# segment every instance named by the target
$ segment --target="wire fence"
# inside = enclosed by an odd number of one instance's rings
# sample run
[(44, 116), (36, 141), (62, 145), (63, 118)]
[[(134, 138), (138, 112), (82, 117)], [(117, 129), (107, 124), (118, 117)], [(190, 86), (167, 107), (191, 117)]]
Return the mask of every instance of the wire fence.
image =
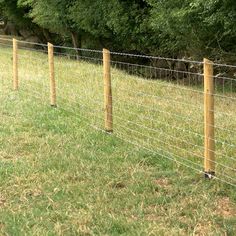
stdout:
[[(93, 50), (56, 46), (52, 47), (52, 57), (48, 51), (50, 45), (8, 40), (0, 40), (0, 54), (3, 59), (0, 64), (1, 78), (1, 98), (11, 99), (7, 94), (18, 94), (22, 100), (33, 101), (46, 106), (49, 104), (85, 120), (93, 127), (102, 131), (108, 131), (125, 142), (129, 143), (156, 155), (157, 158), (171, 161), (197, 174), (203, 174), (207, 178), (212, 178), (236, 187), (236, 158), (235, 154), (236, 140), (235, 132), (236, 126), (235, 102), (236, 98), (236, 66), (214, 63), (208, 60), (201, 62), (185, 59), (178, 59), (119, 53), (106, 50)], [(52, 105), (52, 95), (55, 99)]]

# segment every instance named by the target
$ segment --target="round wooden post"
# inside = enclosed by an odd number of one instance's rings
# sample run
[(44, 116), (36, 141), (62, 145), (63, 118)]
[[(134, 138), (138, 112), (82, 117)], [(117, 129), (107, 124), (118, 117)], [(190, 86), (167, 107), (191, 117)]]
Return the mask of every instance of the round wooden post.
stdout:
[(56, 105), (56, 84), (55, 80), (54, 63), (54, 48), (52, 44), (50, 43), (48, 43), (48, 56), (49, 64), (50, 80), (50, 102), (51, 106), (55, 107)]
[(13, 39), (13, 88), (15, 91), (18, 90), (19, 86), (18, 73), (18, 43), (16, 39)]
[(213, 67), (213, 62), (209, 61), (208, 59), (204, 59), (204, 110), (205, 138), (204, 166), (205, 176), (207, 178), (212, 178), (215, 174), (215, 148), (214, 127), (214, 88)]
[(112, 94), (111, 77), (110, 58), (110, 51), (106, 49), (103, 49), (103, 61), (104, 79), (104, 101), (105, 119), (105, 130), (108, 132), (113, 132), (113, 126), (112, 107)]

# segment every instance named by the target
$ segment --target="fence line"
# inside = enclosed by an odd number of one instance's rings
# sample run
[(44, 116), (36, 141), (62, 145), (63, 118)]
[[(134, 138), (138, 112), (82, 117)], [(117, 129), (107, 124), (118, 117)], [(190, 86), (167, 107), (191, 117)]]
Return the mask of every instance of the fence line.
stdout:
[[(152, 131), (158, 132), (158, 130), (156, 130), (150, 129), (150, 128), (140, 124), (135, 123), (129, 120), (125, 120), (117, 116), (113, 115), (115, 117), (123, 122), (123, 121), (127, 121), (129, 123), (133, 123), (133, 124), (141, 127), (145, 129), (148, 129)], [(231, 170), (236, 171), (236, 169), (228, 166), (226, 166), (220, 163), (218, 163), (215, 161), (209, 158), (205, 159), (210, 162), (215, 163), (217, 165), (219, 165)], [(194, 146), (201, 147), (201, 146), (179, 139), (181, 141)], [(128, 127), (120, 125), (119, 125), (120, 127), (129, 129), (131, 131)], [(215, 151), (211, 149), (207, 149), (211, 152), (213, 152)], [(195, 154), (193, 154), (200, 158), (204, 158), (202, 156), (198, 156)], [(162, 135), (166, 136), (166, 134), (162, 132)], [(178, 147), (174, 146), (174, 147), (178, 149), (181, 149)], [(97, 104), (99, 103), (93, 100), (93, 102), (97, 103)], [(174, 137), (170, 137), (173, 138), (174, 138), (178, 139), (179, 138)], [(231, 158), (227, 156), (226, 156), (224, 157)], [(170, 144), (170, 146), (173, 146), (173, 145)], [(162, 140), (159, 141), (163, 142)], [(99, 110), (96, 111), (99, 112)], [(143, 135), (145, 134), (140, 134)], [(235, 160), (236, 160), (236, 159), (232, 159)]]
[[(233, 135), (236, 129), (236, 122), (233, 111), (236, 92), (236, 79), (234, 75), (236, 66), (215, 63), (205, 58), (202, 62), (192, 60), (167, 58), (116, 52), (111, 52), (107, 49), (99, 50), (86, 49), (57, 46), (50, 44), (31, 43), (15, 39), (11, 40), (6, 39), (7, 45), (1, 42), (0, 46), (6, 49), (1, 51), (0, 55), (12, 56), (12, 65), (13, 91), (23, 92), (38, 99), (48, 97), (51, 106), (70, 111), (75, 114), (80, 111), (80, 116), (87, 120), (92, 127), (108, 132), (127, 142), (163, 157), (202, 174), (207, 178), (216, 179), (236, 187), (236, 159), (235, 155), (236, 141)], [(31, 59), (31, 64), (25, 63), (29, 76), (21, 74), (22, 63)], [(41, 66), (47, 67), (48, 74), (41, 75)], [(150, 60), (145, 65), (140, 61), (136, 62), (141, 58)], [(2, 65), (1, 70), (5, 68), (9, 61)], [(14, 52), (10, 53), (6, 48), (12, 48)], [(37, 67), (37, 76), (34, 76), (35, 66)], [(64, 81), (63, 75), (69, 77)], [(196, 86), (191, 85), (195, 79)], [(27, 45), (39, 47), (31, 48)], [(94, 126), (91, 119), (97, 124)], [(80, 50), (80, 55), (75, 54)], [(45, 55), (49, 55), (46, 61)]]

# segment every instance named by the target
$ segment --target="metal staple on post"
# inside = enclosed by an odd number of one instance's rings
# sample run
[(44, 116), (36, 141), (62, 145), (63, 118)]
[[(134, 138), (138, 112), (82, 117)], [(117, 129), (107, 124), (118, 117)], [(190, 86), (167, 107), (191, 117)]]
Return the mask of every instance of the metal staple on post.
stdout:
[(105, 130), (108, 132), (113, 132), (113, 126), (112, 107), (112, 93), (111, 78), (110, 59), (110, 51), (106, 49), (103, 49), (103, 61), (104, 79), (104, 100), (105, 118)]
[(204, 165), (205, 177), (208, 178), (212, 178), (215, 174), (215, 147), (214, 126), (214, 88), (213, 67), (213, 62), (207, 59), (204, 59), (204, 127), (205, 136), (204, 155)]

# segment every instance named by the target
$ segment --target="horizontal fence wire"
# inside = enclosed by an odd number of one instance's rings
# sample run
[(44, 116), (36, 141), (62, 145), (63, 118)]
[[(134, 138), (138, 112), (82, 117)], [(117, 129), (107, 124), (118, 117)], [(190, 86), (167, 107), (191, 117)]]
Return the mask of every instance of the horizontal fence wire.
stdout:
[[(215, 179), (236, 187), (236, 159), (235, 155), (236, 141), (235, 131), (236, 127), (235, 105), (236, 93), (236, 66), (216, 63), (212, 62), (213, 70), (214, 92), (210, 95), (214, 96), (214, 109), (209, 111), (214, 113), (214, 125), (204, 122), (204, 72), (203, 67), (205, 63), (184, 58), (179, 59), (114, 52), (110, 52), (111, 58), (112, 104), (113, 114), (111, 114), (114, 126), (114, 131), (113, 135), (125, 142), (151, 153), (164, 160), (168, 160), (195, 172), (199, 174), (204, 174), (203, 162), (207, 160), (215, 165)], [(57, 109), (64, 111), (78, 119), (82, 120), (92, 127), (104, 132), (104, 89), (107, 85), (103, 80), (104, 73), (103, 62), (103, 51), (99, 50), (75, 48), (64, 46), (54, 46), (54, 59)], [(24, 107), (21, 103), (27, 104), (27, 102), (40, 106), (45, 115), (50, 103), (50, 93), (48, 51), (48, 44), (35, 43), (18, 40), (18, 65), (19, 87), (18, 94), (12, 91), (12, 40), (0, 38), (1, 55), (3, 59), (0, 65), (1, 73), (1, 99), (6, 100), (12, 96), (14, 101), (19, 103), (19, 111), (11, 111), (20, 116)], [(206, 149), (215, 154), (215, 160), (209, 159), (204, 156), (204, 140), (205, 136), (204, 128), (206, 124), (215, 129), (215, 134), (212, 140), (216, 144), (214, 149)], [(4, 112), (4, 105), (1, 101), (1, 112)]]

